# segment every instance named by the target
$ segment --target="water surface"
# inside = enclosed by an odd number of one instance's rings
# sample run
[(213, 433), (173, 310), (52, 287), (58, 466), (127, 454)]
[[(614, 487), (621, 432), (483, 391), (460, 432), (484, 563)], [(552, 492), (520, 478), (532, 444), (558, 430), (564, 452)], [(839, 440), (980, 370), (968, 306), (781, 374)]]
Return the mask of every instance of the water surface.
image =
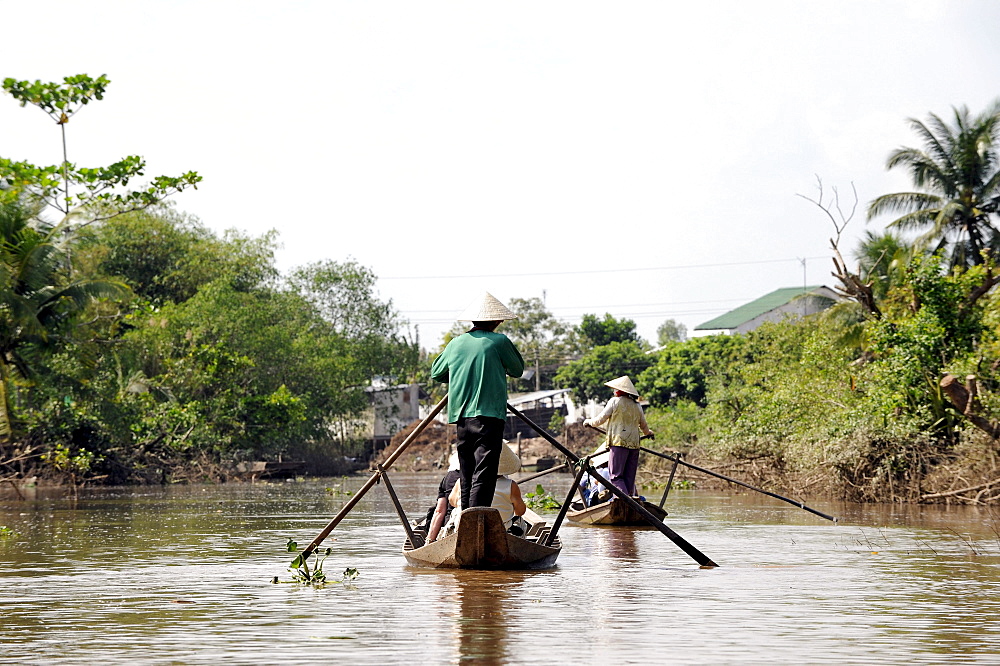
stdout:
[[(809, 506), (841, 518), (837, 525), (767, 496), (684, 491), (670, 494), (668, 525), (721, 566), (704, 570), (655, 530), (563, 526), (564, 547), (556, 568), (541, 572), (454, 572), (413, 569), (400, 554), (403, 530), (383, 486), (375, 486), (323, 545), (334, 549), (323, 569), (336, 581), (349, 566), (361, 574), (353, 582), (316, 589), (271, 579), (290, 580), (286, 539), (308, 544), (367, 477), (267, 484), (86, 490), (75, 500), (56, 493), (0, 501), (0, 523), (15, 533), (0, 537), (0, 659), (5, 663), (282, 663), (286, 662), (583, 664), (856, 663), (1000, 663), (1000, 539), (997, 519), (990, 510), (965, 507), (861, 506), (818, 501)], [(391, 479), (411, 517), (415, 518), (434, 502), (438, 476), (397, 474)], [(571, 479), (544, 478), (546, 488), (561, 496)]]

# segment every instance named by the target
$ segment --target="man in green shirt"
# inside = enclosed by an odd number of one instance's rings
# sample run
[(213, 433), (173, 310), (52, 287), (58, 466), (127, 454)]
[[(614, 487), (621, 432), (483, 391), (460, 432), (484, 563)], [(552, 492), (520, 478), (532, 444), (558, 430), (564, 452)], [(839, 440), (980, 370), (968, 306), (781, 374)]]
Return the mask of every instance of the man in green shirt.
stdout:
[(458, 320), (472, 322), (472, 329), (452, 340), (434, 362), (431, 371), (431, 379), (448, 383), (448, 421), (457, 425), (458, 451), (461, 475), (462, 507), (491, 506), (495, 490), (507, 408), (507, 376), (520, 377), (524, 369), (524, 359), (506, 335), (495, 332), (496, 327), (504, 321), (517, 317), (491, 294), (486, 293), (484, 298), (470, 306)]

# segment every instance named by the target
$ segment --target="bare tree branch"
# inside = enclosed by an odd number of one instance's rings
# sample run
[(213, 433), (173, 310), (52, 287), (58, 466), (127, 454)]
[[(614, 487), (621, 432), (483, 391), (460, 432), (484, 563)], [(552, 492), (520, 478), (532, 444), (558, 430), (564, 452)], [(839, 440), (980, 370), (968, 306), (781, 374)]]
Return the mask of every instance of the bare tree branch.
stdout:
[(864, 278), (861, 274), (861, 266), (854, 273), (848, 269), (839, 248), (842, 233), (856, 213), (858, 202), (857, 191), (852, 181), (851, 185), (854, 198), (849, 215), (845, 215), (840, 202), (839, 193), (836, 187), (832, 188), (833, 195), (831, 203), (824, 203), (824, 187), (821, 179), (817, 176), (818, 197), (814, 199), (800, 194), (795, 195), (816, 205), (827, 217), (834, 226), (835, 236), (829, 240), (834, 254), (833, 261), (835, 269), (831, 274), (841, 283), (835, 289), (846, 297), (856, 301), (873, 317), (881, 318), (882, 314), (876, 303), (872, 287), (873, 280)]

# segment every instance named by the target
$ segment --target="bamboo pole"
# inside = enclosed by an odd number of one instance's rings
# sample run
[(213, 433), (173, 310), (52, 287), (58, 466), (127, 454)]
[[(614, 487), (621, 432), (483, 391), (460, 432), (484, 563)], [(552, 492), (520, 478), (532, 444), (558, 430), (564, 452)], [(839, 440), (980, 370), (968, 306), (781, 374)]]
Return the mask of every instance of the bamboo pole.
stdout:
[(838, 518), (823, 513), (809, 507), (802, 503), (750, 485), (746, 483), (684, 461), (679, 456), (675, 457), (645, 448), (641, 447), (642, 451), (665, 459), (670, 460), (698, 471), (747, 488), (789, 503), (809, 512), (826, 519), (834, 522), (838, 522)]
[[(659, 506), (662, 509), (669, 492), (671, 488), (672, 484), (677, 468), (679, 464), (679, 460), (675, 460), (670, 472), (668, 480), (666, 484), (665, 489), (660, 501)], [(679, 459), (679, 453), (678, 456)]]
[(527, 482), (548, 474), (559, 471), (567, 470), (570, 466), (565, 463), (559, 465), (531, 475), (522, 479), (518, 479), (515, 481), (519, 484)]
[(581, 479), (586, 470), (586, 466), (582, 465), (577, 474), (564, 503), (550, 532), (546, 538), (545, 545), (551, 545), (554, 541), (571, 503), (574, 493), (578, 490)]
[[(344, 506), (341, 510), (300, 555), (304, 561), (323, 541), (364, 496), (378, 481), (383, 472), (377, 471), (355, 494)], [(443, 408), (447, 402), (447, 396), (441, 400), (389, 457), (381, 466), (383, 470), (389, 468), (420, 433), (424, 430)]]
[(408, 538), (413, 547), (419, 547), (417, 540), (408, 519), (396, 494), (393, 488), (388, 475), (385, 470), (383, 465), (379, 464), (377, 469), (394, 505), (395, 509), (403, 525)]

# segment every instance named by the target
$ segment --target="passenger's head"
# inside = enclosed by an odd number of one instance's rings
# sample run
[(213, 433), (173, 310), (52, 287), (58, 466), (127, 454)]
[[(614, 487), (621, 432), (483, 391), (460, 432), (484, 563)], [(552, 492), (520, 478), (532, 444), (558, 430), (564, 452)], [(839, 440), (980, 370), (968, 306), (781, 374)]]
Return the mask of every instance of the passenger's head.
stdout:
[(505, 443), (501, 446), (501, 453), (498, 468), (498, 476), (507, 476), (515, 473), (519, 471), (521, 467), (521, 461), (515, 452)]

